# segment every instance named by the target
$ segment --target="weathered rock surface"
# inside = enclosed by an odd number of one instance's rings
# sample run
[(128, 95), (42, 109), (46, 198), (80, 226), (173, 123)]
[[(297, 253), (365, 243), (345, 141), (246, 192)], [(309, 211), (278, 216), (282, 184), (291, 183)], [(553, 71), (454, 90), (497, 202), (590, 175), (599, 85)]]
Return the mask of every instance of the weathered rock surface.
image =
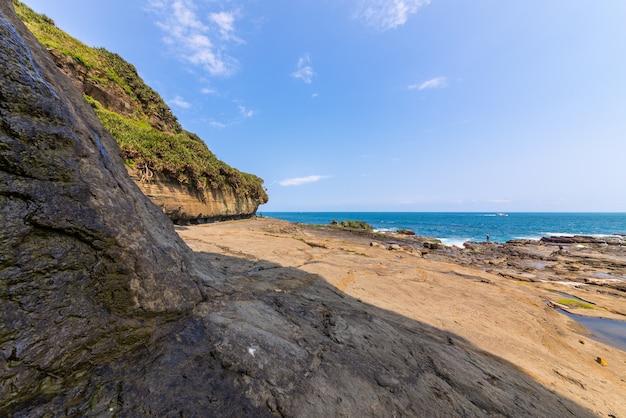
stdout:
[(162, 209), (165, 214), (176, 223), (184, 223), (188, 221), (213, 221), (246, 218), (253, 216), (256, 212), (259, 205), (259, 201), (251, 197), (237, 196), (231, 188), (212, 189), (206, 192), (204, 196), (199, 192), (191, 187), (184, 186), (177, 182), (162, 175), (153, 173), (150, 179), (145, 179), (140, 171), (127, 167), (128, 173), (143, 193)]
[(591, 416), (590, 412), (558, 396), (506, 362), (475, 349), (461, 339), (399, 315), (368, 306), (339, 292), (315, 276), (294, 268), (258, 271), (247, 275), (228, 276), (211, 270), (211, 254), (193, 254), (179, 239), (164, 214), (141, 193), (127, 175), (112, 137), (104, 131), (71, 82), (58, 72), (48, 53), (40, 46), (15, 17), (10, 0), (0, 0), (0, 178), (0, 340), (0, 410), (4, 416), (532, 416)]

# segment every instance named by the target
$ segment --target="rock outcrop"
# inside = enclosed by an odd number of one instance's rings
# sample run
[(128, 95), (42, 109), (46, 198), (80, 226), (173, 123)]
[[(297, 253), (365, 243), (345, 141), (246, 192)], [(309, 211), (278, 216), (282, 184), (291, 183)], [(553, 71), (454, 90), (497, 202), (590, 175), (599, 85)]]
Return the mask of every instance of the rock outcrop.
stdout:
[(255, 214), (259, 205), (258, 200), (248, 196), (237, 196), (231, 188), (214, 188), (207, 191), (203, 194), (191, 187), (183, 186), (178, 182), (158, 173), (152, 173), (150, 180), (144, 179), (140, 171), (127, 167), (128, 173), (145, 195), (154, 203), (161, 208), (166, 215), (176, 223), (181, 224), (188, 222), (207, 222), (247, 218)]
[(115, 143), (70, 81), (57, 70), (49, 55), (16, 17), (9, 0), (0, 0), (0, 223), (0, 410), (4, 416), (537, 416), (591, 416), (589, 412), (551, 392), (508, 363), (476, 349), (459, 338), (347, 297), (315, 276), (293, 268), (271, 269), (228, 277), (212, 269), (210, 254), (193, 254), (179, 238), (165, 215), (140, 192), (127, 174)]
[(609, 245), (622, 246), (626, 245), (626, 236), (622, 235), (600, 236), (584, 236), (577, 235), (573, 236), (550, 236), (541, 238), (540, 242), (546, 243), (567, 244), (578, 244)]

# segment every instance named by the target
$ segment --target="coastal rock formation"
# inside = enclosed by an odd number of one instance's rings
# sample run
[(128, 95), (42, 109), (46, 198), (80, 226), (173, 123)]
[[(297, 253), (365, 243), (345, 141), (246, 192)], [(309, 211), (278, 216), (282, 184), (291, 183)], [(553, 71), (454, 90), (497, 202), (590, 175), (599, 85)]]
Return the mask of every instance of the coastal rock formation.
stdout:
[(247, 218), (256, 213), (259, 205), (258, 200), (248, 196), (238, 196), (229, 188), (216, 188), (208, 190), (203, 195), (193, 188), (184, 186), (177, 182), (163, 175), (153, 172), (150, 179), (146, 180), (138, 170), (127, 167), (128, 173), (145, 195), (154, 203), (161, 208), (166, 215), (176, 223), (184, 223), (188, 221), (201, 221), (208, 222), (222, 220)]
[[(155, 172), (150, 172), (150, 178), (145, 178), (139, 170), (126, 166), (131, 179), (139, 186), (141, 191), (153, 201), (173, 221), (179, 223), (193, 220), (210, 221), (247, 218), (255, 214), (260, 203), (265, 203), (256, 198), (248, 195), (238, 195), (229, 187), (218, 187), (202, 192), (193, 187), (185, 185), (161, 173)], [(134, 109), (133, 101), (126, 91), (116, 86), (106, 87), (93, 82), (87, 75), (90, 70), (69, 56), (60, 53), (53, 49), (49, 50), (58, 68), (72, 80), (73, 84), (85, 94), (95, 99), (107, 109), (125, 116), (132, 116)], [(164, 132), (172, 132), (180, 128), (175, 118), (165, 116), (172, 115), (168, 112), (154, 112), (149, 115), (151, 124)]]
[(240, 172), (217, 159), (198, 136), (184, 130), (171, 110), (157, 92), (144, 83), (134, 66), (118, 55), (101, 48), (91, 48), (58, 29), (50, 18), (36, 13), (24, 5), (16, 1), (18, 15), (47, 48), (59, 70), (66, 75), (94, 108), (100, 120), (117, 140), (131, 177), (144, 192), (175, 222), (224, 220), (250, 217), (254, 215), (259, 205), (267, 202), (267, 195), (262, 186), (262, 180), (254, 175)]
[[(298, 269), (274, 266), (227, 275), (213, 268), (211, 253), (192, 253), (175, 232), (165, 215), (140, 192), (126, 173), (115, 142), (69, 80), (58, 71), (50, 56), (14, 15), (11, 0), (0, 0), (0, 223), (0, 405), (3, 416), (507, 416), (593, 416), (590, 412), (554, 393), (503, 360), (476, 349), (458, 337), (348, 297), (315, 276)], [(234, 265), (246, 266), (245, 260), (236, 259)]]

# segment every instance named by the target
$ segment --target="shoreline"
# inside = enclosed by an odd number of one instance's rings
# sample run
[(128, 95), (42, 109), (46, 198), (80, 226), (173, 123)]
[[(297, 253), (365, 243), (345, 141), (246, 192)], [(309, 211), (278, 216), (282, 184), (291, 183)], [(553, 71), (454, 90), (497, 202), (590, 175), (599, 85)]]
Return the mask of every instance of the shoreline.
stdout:
[[(594, 309), (570, 307), (572, 313), (600, 313), (602, 317), (626, 318), (626, 293), (606, 283), (585, 281), (579, 274), (602, 270), (604, 263), (610, 261), (614, 267), (625, 261), (624, 253), (608, 254), (598, 249), (572, 250), (566, 255), (552, 255), (559, 245), (519, 243), (508, 244), (484, 243), (464, 251), (445, 248), (429, 248), (424, 257), (409, 240), (421, 239), (345, 231), (327, 227), (296, 224), (272, 218), (253, 219), (192, 226), (176, 226), (177, 232), (194, 251), (204, 254), (217, 271), (229, 274), (232, 279), (257, 277), (260, 287), (264, 278), (280, 272), (274, 266), (294, 267), (303, 273), (321, 277), (340, 292), (361, 301), (456, 335), (483, 351), (511, 363), (541, 384), (602, 416), (626, 416), (626, 352), (602, 343), (587, 335), (581, 325), (549, 306), (556, 290), (594, 302)], [(562, 280), (547, 280), (542, 276), (563, 275)], [(554, 264), (550, 269), (541, 264), (547, 260)], [(289, 289), (274, 289), (283, 293)]]
[[(563, 213), (515, 212), (504, 214), (481, 212), (263, 212), (258, 214), (279, 219), (313, 225), (327, 225), (334, 220), (357, 220), (366, 222), (376, 230), (393, 232), (399, 229), (409, 229), (420, 235), (438, 238), (448, 245), (455, 245), (462, 247), (463, 242), (470, 241), (478, 242), (486, 240), (486, 236), (490, 235), (491, 242), (504, 243), (512, 240), (527, 239), (539, 240), (543, 237), (583, 235), (594, 237), (613, 236), (618, 237), (624, 233), (625, 213), (601, 213), (567, 212)], [(626, 236), (622, 239), (626, 246)]]

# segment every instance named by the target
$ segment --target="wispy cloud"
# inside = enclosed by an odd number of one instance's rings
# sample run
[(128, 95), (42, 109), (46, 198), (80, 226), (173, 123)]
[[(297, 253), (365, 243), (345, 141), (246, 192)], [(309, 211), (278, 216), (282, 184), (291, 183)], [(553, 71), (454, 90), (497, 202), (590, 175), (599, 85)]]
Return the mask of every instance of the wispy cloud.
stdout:
[[(227, 50), (230, 42), (243, 43), (235, 34), (235, 20), (238, 13), (225, 11), (209, 13), (206, 9), (212, 2), (198, 2), (194, 0), (150, 0), (147, 9), (157, 17), (157, 25), (164, 33), (164, 40), (181, 59), (194, 65), (201, 67), (213, 76), (227, 76), (232, 74), (236, 71), (238, 63), (236, 59), (227, 54)], [(202, 16), (206, 16), (203, 20)]]
[(214, 127), (219, 129), (226, 128), (227, 126), (226, 124), (215, 120), (211, 120), (210, 122), (209, 120), (209, 124)]
[(309, 175), (311, 176), (295, 178), (287, 179), (278, 182), (279, 185), (284, 186), (299, 186), (305, 184), (317, 182), (324, 179), (332, 177), (331, 176), (319, 175)]
[(447, 81), (446, 77), (441, 77), (441, 76), (423, 82), (419, 84), (408, 85), (409, 90), (421, 90), (437, 88), (441, 88), (447, 86)]
[(296, 67), (296, 71), (290, 74), (291, 76), (297, 79), (301, 79), (304, 82), (308, 84), (312, 83), (312, 80), (315, 75), (315, 73), (311, 64), (311, 59), (309, 54), (306, 54), (299, 58)]
[(191, 108), (192, 104), (186, 101), (181, 97), (177, 95), (174, 99), (168, 100), (171, 105), (186, 109)]
[(431, 0), (360, 0), (359, 4), (355, 13), (355, 18), (362, 20), (368, 25), (382, 31), (392, 29), (405, 24), (411, 15), (416, 13), (421, 7), (429, 4)]
[(212, 13), (208, 16), (212, 22), (216, 24), (222, 39), (235, 41), (239, 43), (243, 42), (240, 38), (235, 35), (235, 31), (234, 24), (236, 18), (238, 14), (237, 12), (228, 12), (222, 11), (217, 13)]
[(224, 118), (226, 120), (219, 121), (221, 120), (212, 119), (207, 123), (216, 128), (221, 129), (240, 124), (244, 122), (247, 119), (251, 118), (257, 114), (257, 112), (239, 104), (237, 107), (237, 115), (231, 115), (228, 120), (228, 117)]
[(245, 106), (239, 105), (238, 107), (240, 114), (243, 118), (251, 118), (255, 113), (255, 111), (247, 109)]

